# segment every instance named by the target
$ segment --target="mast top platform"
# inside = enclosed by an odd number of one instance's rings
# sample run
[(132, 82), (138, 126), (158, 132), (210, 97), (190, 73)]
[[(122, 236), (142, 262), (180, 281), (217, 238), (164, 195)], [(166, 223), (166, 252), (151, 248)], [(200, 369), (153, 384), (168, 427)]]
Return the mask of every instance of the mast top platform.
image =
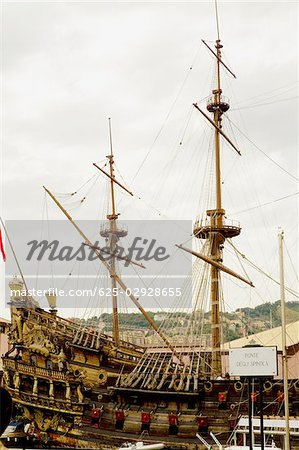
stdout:
[(229, 99), (225, 96), (221, 95), (221, 92), (219, 96), (218, 94), (218, 90), (214, 90), (216, 91), (213, 91), (213, 95), (208, 98), (207, 103), (207, 109), (208, 111), (213, 113), (217, 110), (219, 110), (222, 115), (225, 112), (230, 108), (230, 104)]
[(208, 239), (212, 233), (220, 233), (225, 239), (234, 237), (238, 236), (241, 232), (240, 222), (224, 219), (225, 211), (224, 209), (214, 210), (207, 210), (207, 218), (203, 220), (196, 221), (194, 226), (193, 233), (196, 238), (203, 239)]
[(100, 235), (105, 238), (108, 238), (114, 235), (118, 238), (117, 239), (121, 238), (126, 237), (128, 233), (128, 229), (124, 225), (120, 226), (116, 226), (116, 224), (113, 228), (108, 224), (105, 223), (101, 226), (100, 231)]

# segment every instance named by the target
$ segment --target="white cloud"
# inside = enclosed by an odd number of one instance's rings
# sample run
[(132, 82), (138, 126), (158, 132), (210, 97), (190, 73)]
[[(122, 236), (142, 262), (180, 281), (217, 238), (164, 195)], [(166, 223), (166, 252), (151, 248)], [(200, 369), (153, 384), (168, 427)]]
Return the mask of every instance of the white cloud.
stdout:
[[(7, 2), (3, 7), (3, 109), (4, 217), (18, 219), (40, 218), (43, 199), (41, 186), (45, 184), (60, 192), (74, 190), (93, 173), (92, 162), (104, 159), (108, 149), (107, 118), (112, 117), (117, 164), (126, 180), (131, 180), (150, 147), (174, 100), (199, 48), (196, 60), (177, 102), (150, 154), (132, 187), (149, 204), (171, 217), (195, 218), (205, 169), (203, 161), (207, 153), (207, 140), (199, 141), (206, 124), (195, 110), (182, 146), (177, 146), (192, 103), (210, 94), (213, 62), (207, 50), (200, 43), (201, 37), (210, 41), (216, 37), (212, 3), (93, 3)], [(270, 91), (265, 103), (298, 95), (294, 84), (297, 74), (297, 4), (289, 2), (221, 2), (219, 6), (225, 58), (237, 75), (237, 81), (223, 73), (223, 87), (226, 95), (232, 96), (232, 110), (241, 101)], [(297, 184), (255, 149), (234, 130), (243, 155), (241, 161), (235, 161), (235, 154), (227, 147), (223, 148), (223, 174), (227, 174), (224, 187), (224, 197), (228, 211), (238, 211), (296, 191)], [(268, 154), (294, 175), (297, 171), (297, 101), (287, 101), (231, 112), (230, 118)], [(262, 263), (267, 263), (276, 246), (276, 230), (279, 224), (293, 235), (297, 202), (293, 199), (250, 214), (242, 214), (244, 229), (240, 244)], [(125, 198), (120, 205), (124, 207), (124, 217), (157, 216), (155, 211), (141, 206), (135, 199), (131, 205)], [(90, 202), (80, 217), (95, 218), (95, 209)], [(282, 86), (291, 86), (283, 95), (274, 97)], [(231, 133), (227, 123), (224, 128)], [(178, 156), (171, 162), (176, 151)]]

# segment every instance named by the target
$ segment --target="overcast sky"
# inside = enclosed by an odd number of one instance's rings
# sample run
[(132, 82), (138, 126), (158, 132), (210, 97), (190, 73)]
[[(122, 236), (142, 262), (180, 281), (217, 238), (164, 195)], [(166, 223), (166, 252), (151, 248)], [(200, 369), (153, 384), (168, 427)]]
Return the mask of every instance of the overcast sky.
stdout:
[[(107, 118), (112, 117), (114, 149), (118, 168), (126, 183), (141, 199), (130, 199), (119, 192), (119, 208), (125, 219), (148, 218), (195, 219), (207, 205), (202, 182), (208, 178), (205, 163), (208, 154), (210, 128), (197, 111), (192, 111), (192, 102), (202, 101), (213, 89), (214, 60), (200, 40), (214, 41), (216, 37), (213, 2), (182, 3), (46, 2), (7, 2), (2, 5), (2, 101), (2, 215), (4, 219), (41, 219), (44, 200), (42, 185), (49, 186), (55, 193), (73, 192), (95, 173), (92, 163), (103, 160), (108, 150)], [(230, 118), (243, 134), (226, 122), (223, 127), (243, 152), (240, 159), (229, 146), (222, 145), (224, 205), (230, 217), (241, 221), (243, 232), (237, 243), (245, 254), (277, 277), (277, 230), (279, 225), (285, 229), (287, 247), (296, 268), (298, 218), (296, 196), (264, 207), (245, 210), (294, 193), (298, 190), (298, 182), (274, 164), (246, 139), (245, 134), (266, 154), (294, 176), (298, 176), (297, 145), (297, 45), (298, 41), (297, 2), (219, 2), (221, 36), (224, 46), (224, 59), (238, 76), (235, 81), (228, 73), (223, 73), (223, 91), (232, 101)], [(103, 193), (104, 181), (101, 177), (83, 207), (73, 213), (76, 218), (98, 219), (105, 200)], [(275, 289), (267, 284), (260, 291), (265, 300), (277, 300)], [(294, 288), (298, 287), (292, 266), (288, 261), (287, 282)], [(50, 206), (50, 218), (60, 218), (60, 213)], [(234, 308), (241, 305), (237, 293), (231, 301)], [(259, 296), (253, 302), (264, 301)]]

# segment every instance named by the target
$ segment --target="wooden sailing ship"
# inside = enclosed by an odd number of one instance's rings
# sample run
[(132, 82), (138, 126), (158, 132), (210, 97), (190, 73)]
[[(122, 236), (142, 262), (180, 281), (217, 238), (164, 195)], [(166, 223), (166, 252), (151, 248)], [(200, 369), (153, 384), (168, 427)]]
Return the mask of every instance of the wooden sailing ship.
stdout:
[[(39, 308), (30, 296), (13, 296), (10, 301), (12, 322), (9, 337), (12, 348), (3, 358), (5, 388), (12, 397), (15, 407), (15, 417), (29, 423), (37, 446), (43, 445), (103, 448), (117, 446), (127, 441), (138, 441), (141, 433), (147, 442), (163, 442), (167, 448), (203, 448), (196, 437), (196, 432), (205, 433), (211, 427), (222, 443), (228, 439), (241, 413), (247, 412), (246, 394), (247, 390), (245, 380), (231, 380), (223, 371), (223, 353), (221, 349), (221, 273), (224, 272), (251, 286), (252, 282), (223, 265), (223, 248), (226, 241), (238, 236), (242, 230), (239, 225), (228, 221), (222, 202), (221, 175), (221, 139), (225, 139), (235, 152), (240, 153), (237, 147), (224, 132), (222, 126), (223, 116), (229, 109), (229, 102), (223, 95), (221, 85), (221, 69), (227, 70), (234, 76), (222, 59), (222, 44), (218, 33), (214, 50), (204, 42), (216, 60), (216, 86), (207, 102), (207, 114), (194, 102), (194, 108), (212, 125), (214, 132), (215, 203), (213, 209), (208, 209), (204, 219), (195, 223), (193, 234), (202, 247), (198, 252), (181, 245), (177, 247), (195, 257), (195, 271), (201, 271), (196, 299), (209, 295), (211, 311), (211, 344), (209, 348), (199, 343), (198, 319), (200, 308), (197, 302), (193, 305), (190, 322), (186, 330), (186, 345), (173, 343), (169, 331), (173, 324), (158, 327), (131, 292), (129, 297), (157, 335), (156, 346), (145, 348), (120, 340), (116, 287), (127, 288), (116, 269), (115, 247), (119, 239), (126, 235), (126, 231), (119, 226), (115, 200), (115, 185), (133, 195), (114, 175), (114, 159), (110, 126), (110, 152), (108, 156), (109, 172), (97, 167), (110, 180), (111, 210), (107, 216), (108, 226), (100, 232), (108, 240), (112, 258), (107, 262), (101, 258), (101, 254), (54, 195), (45, 187), (47, 193), (75, 228), (87, 246), (92, 248), (107, 271), (112, 287), (113, 332), (111, 336), (59, 317), (53, 295), (48, 298), (51, 308), (49, 312)], [(267, 396), (267, 415), (277, 414), (281, 381), (265, 380), (263, 387)], [(13, 292), (27, 290), (25, 280), (14, 279), (9, 286)], [(294, 410), (299, 400), (299, 387), (293, 379), (290, 385)], [(254, 386), (255, 399), (260, 394), (257, 382)]]

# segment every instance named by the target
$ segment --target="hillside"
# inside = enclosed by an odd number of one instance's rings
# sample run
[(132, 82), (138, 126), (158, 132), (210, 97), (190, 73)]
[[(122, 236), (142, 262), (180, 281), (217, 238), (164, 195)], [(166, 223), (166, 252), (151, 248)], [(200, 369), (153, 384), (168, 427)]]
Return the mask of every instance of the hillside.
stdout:
[[(222, 314), (222, 319), (225, 324), (223, 337), (224, 341), (230, 341), (243, 336), (249, 335), (281, 325), (280, 310), (280, 301), (273, 303), (265, 303), (252, 308), (248, 307), (240, 308), (233, 312)], [(149, 329), (148, 321), (139, 313), (119, 313), (119, 324), (121, 329), (143, 332), (145, 335)], [(112, 333), (112, 314), (108, 313), (104, 313), (99, 317), (95, 316), (86, 320), (84, 319), (72, 319), (83, 323), (101, 328), (104, 333)], [(287, 323), (293, 322), (299, 320), (299, 302), (287, 302), (286, 307), (286, 317)], [(153, 312), (149, 311), (146, 313), (159, 325), (164, 319), (171, 320), (172, 315), (174, 319), (175, 313)], [(209, 335), (211, 332), (210, 319), (211, 321), (210, 313), (205, 313), (203, 329), (203, 333)], [(180, 317), (184, 316), (184, 320), (187, 325), (191, 316), (187, 313), (183, 313)], [(177, 331), (174, 329), (174, 336)]]
[[(265, 303), (254, 308), (249, 308), (247, 307), (236, 310), (236, 313), (241, 312), (248, 318), (269, 321), (269, 323), (272, 319), (272, 325), (273, 327), (281, 325), (281, 316), (280, 301), (273, 303)], [(286, 302), (286, 322), (293, 322), (299, 320), (299, 301)]]

